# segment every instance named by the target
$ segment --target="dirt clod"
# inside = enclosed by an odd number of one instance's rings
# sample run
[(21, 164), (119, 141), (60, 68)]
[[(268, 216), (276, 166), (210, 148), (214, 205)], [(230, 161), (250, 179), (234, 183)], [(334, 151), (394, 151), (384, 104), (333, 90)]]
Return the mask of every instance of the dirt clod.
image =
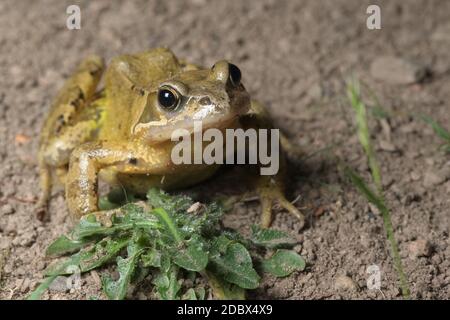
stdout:
[(355, 291), (359, 288), (358, 287), (355, 281), (350, 277), (346, 275), (340, 275), (335, 278), (334, 286), (336, 290), (351, 291)]
[(424, 239), (419, 239), (409, 243), (408, 248), (410, 256), (410, 258), (414, 259), (420, 257), (429, 257), (432, 251), (432, 246), (430, 242), (428, 240)]
[(3, 205), (0, 209), (0, 214), (9, 215), (14, 213), (15, 211), (14, 207), (10, 204), (7, 204)]
[(448, 172), (443, 170), (439, 171), (431, 170), (429, 170), (424, 173), (423, 183), (424, 187), (428, 188), (436, 186), (441, 184), (445, 182), (448, 178)]
[(387, 83), (400, 85), (404, 85), (416, 83), (420, 81), (425, 77), (426, 73), (425, 67), (420, 65), (416, 63), (413, 63), (405, 59), (391, 56), (383, 56), (377, 58), (372, 62), (370, 70), (371, 70), (371, 75), (376, 79)]

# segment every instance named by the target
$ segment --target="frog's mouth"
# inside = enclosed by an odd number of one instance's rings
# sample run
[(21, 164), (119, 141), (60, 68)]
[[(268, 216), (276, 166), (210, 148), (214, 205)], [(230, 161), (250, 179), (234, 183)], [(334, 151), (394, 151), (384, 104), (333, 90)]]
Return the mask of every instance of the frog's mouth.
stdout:
[(198, 120), (193, 119), (178, 121), (174, 123), (169, 120), (165, 119), (157, 121), (153, 121), (146, 123), (141, 123), (136, 125), (133, 131), (135, 135), (141, 137), (150, 144), (156, 144), (172, 140), (173, 141), (178, 141), (181, 136), (189, 136), (198, 131), (204, 131), (211, 128), (221, 129), (232, 128), (236, 127), (237, 125), (240, 114), (231, 114), (227, 115), (219, 114), (218, 115), (205, 118)]

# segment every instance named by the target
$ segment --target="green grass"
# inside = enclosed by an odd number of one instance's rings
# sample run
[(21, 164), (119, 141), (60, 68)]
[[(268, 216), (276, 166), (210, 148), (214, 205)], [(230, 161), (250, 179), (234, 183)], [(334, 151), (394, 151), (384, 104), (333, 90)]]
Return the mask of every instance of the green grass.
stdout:
[(391, 214), (389, 209), (385, 202), (382, 185), (381, 172), (371, 140), (367, 117), (367, 109), (362, 99), (359, 82), (353, 80), (347, 84), (347, 95), (354, 112), (359, 141), (365, 153), (369, 167), (375, 190), (370, 187), (363, 178), (350, 168), (346, 166), (345, 172), (355, 186), (366, 199), (377, 207), (382, 216), (385, 232), (390, 245), (391, 253), (395, 269), (398, 275), (403, 298), (409, 298), (410, 292), (408, 281), (403, 269), (399, 252), (398, 245), (395, 238), (393, 225), (391, 219)]
[[(39, 299), (57, 277), (70, 274), (67, 267), (75, 267), (82, 273), (112, 265), (118, 271), (119, 279), (112, 279), (106, 271), (102, 277), (103, 291), (109, 299), (125, 299), (131, 283), (137, 285), (150, 278), (153, 285), (152, 295), (162, 300), (185, 299), (204, 299), (209, 289), (216, 299), (244, 299), (246, 289), (255, 289), (260, 285), (260, 273), (269, 273), (278, 277), (284, 277), (305, 268), (305, 260), (295, 252), (287, 249), (296, 244), (285, 232), (253, 226), (251, 237), (245, 238), (235, 231), (223, 228), (220, 220), (223, 213), (222, 206), (216, 203), (197, 207), (190, 198), (183, 196), (171, 196), (157, 189), (151, 189), (147, 195), (147, 201), (128, 203), (119, 208), (117, 213), (106, 224), (98, 222), (94, 216), (83, 217), (68, 236), (64, 235), (55, 240), (46, 250), (47, 257), (69, 256), (65, 260), (50, 266), (45, 272), (46, 279), (29, 295), (28, 299)], [(118, 207), (105, 197), (100, 203), (102, 209)], [(206, 281), (195, 282), (197, 277), (204, 277), (210, 286), (201, 285)], [(186, 287), (184, 279), (189, 279), (192, 286)], [(199, 210), (190, 210), (196, 206)]]
[(441, 138), (443, 142), (440, 147), (440, 149), (447, 153), (450, 153), (450, 132), (439, 124), (438, 122), (434, 120), (430, 117), (425, 115), (419, 115), (420, 119), (426, 123), (431, 126), (437, 136)]

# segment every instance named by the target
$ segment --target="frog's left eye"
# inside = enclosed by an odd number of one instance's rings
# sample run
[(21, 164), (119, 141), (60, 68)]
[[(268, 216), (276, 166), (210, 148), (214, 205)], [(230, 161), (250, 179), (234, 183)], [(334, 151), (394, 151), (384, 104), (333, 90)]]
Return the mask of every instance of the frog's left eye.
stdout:
[(158, 92), (158, 100), (159, 104), (162, 108), (167, 110), (172, 111), (176, 109), (179, 103), (180, 99), (178, 92), (173, 89), (169, 87), (165, 86), (165, 87), (160, 88)]

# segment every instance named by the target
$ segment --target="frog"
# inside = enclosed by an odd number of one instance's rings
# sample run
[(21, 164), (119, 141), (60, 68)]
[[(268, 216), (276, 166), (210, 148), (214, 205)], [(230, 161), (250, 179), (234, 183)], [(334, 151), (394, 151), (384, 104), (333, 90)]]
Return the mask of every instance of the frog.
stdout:
[[(98, 217), (110, 215), (112, 210), (100, 210), (98, 185), (100, 180), (113, 187), (118, 186), (133, 194), (144, 194), (153, 187), (168, 191), (181, 189), (201, 183), (216, 174), (221, 164), (173, 164), (171, 154), (176, 142), (170, 137), (174, 129), (186, 129), (192, 135), (192, 120), (203, 121), (203, 130), (214, 128), (221, 130), (246, 127), (263, 128), (273, 127), (269, 114), (263, 105), (250, 97), (242, 82), (241, 70), (234, 64), (226, 60), (217, 61), (212, 67), (203, 67), (178, 58), (168, 48), (157, 48), (133, 54), (123, 54), (112, 59), (106, 68), (103, 58), (96, 55), (89, 56), (82, 61), (72, 75), (67, 79), (54, 100), (44, 123), (40, 138), (38, 157), (41, 192), (37, 202), (36, 213), (41, 220), (46, 216), (53, 186), (58, 183), (63, 184), (69, 213), (75, 220), (93, 214)], [(276, 203), (299, 219), (302, 228), (305, 216), (286, 197), (284, 192), (285, 168), (285, 156), (281, 156), (280, 171), (274, 176), (258, 176), (256, 185), (261, 205), (261, 227), (268, 228), (271, 223), (274, 204)]]

